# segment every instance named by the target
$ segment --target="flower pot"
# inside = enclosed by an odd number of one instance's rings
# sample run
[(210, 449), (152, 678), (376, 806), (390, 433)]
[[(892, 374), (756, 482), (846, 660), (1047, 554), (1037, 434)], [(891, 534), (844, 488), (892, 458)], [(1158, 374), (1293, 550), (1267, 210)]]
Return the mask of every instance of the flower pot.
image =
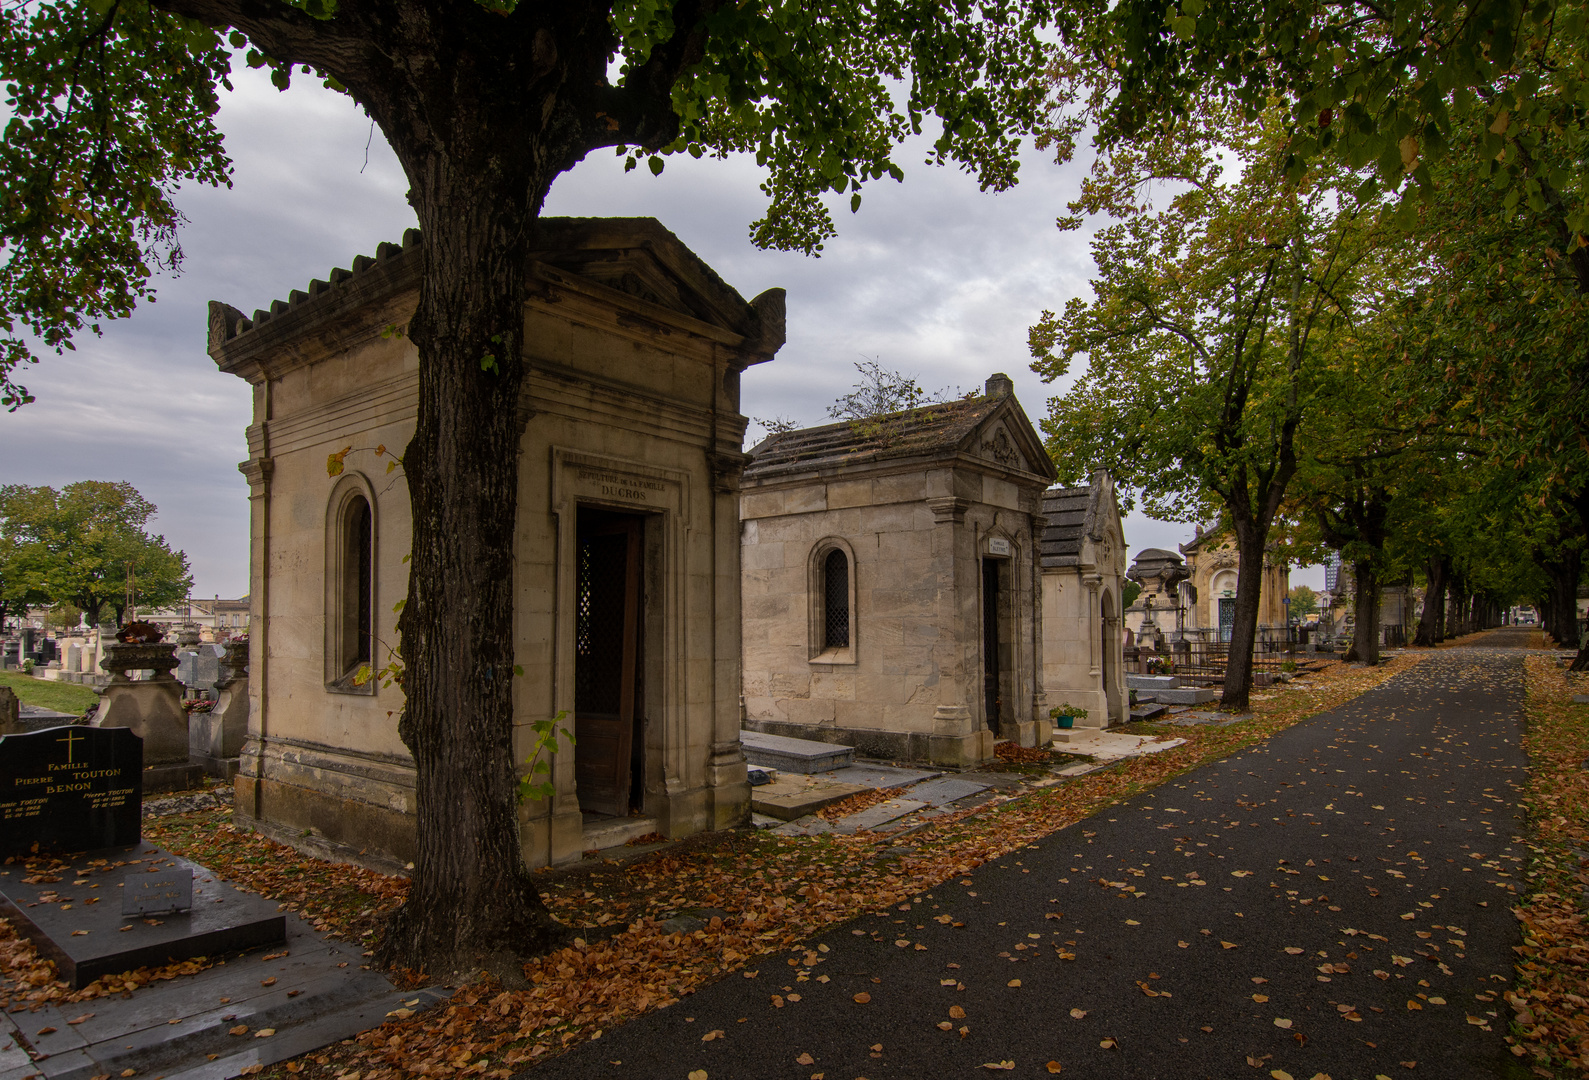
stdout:
[(1062, 715), (1054, 718), (1056, 726), (1061, 729), (1073, 729), (1074, 717), (1067, 715)]

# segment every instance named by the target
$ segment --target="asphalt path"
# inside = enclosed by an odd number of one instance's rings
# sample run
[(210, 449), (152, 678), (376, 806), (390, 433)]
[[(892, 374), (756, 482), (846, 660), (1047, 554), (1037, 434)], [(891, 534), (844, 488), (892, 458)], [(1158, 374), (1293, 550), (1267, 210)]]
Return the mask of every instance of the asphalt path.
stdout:
[(1490, 633), (1475, 647), (1446, 649), (1332, 712), (1294, 726), (1263, 744), (1130, 800), (883, 913), (870, 912), (790, 952), (759, 958), (754, 979), (735, 974), (530, 1070), (525, 1079), (636, 1077), (684, 1080), (699, 1069), (711, 1080), (789, 1080), (1010, 1075), (1084, 1077), (1269, 1077), (1277, 1069), (1297, 1079), (1466, 1078), (1527, 1075), (1506, 1051), (1507, 1010), (1502, 999), (1519, 934), (1508, 908), (1523, 876), (1517, 800), (1524, 781), (1522, 658), (1526, 631)]

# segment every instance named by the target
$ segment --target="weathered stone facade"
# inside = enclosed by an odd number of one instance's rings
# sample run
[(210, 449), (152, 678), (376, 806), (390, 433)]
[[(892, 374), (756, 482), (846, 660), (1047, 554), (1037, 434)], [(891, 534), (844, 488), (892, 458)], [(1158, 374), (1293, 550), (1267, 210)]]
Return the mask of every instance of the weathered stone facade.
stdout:
[(962, 766), (992, 757), (994, 741), (1012, 739), (1026, 746), (1048, 743), (1050, 728), (1040, 684), (1042, 613), (1037, 558), (1042, 493), (1056, 473), (1014, 394), (1009, 378), (997, 374), (988, 380), (986, 396), (912, 410), (863, 422), (838, 424), (773, 435), (752, 450), (741, 501), (744, 566), (745, 724), (751, 730), (844, 743), (874, 757)]
[(1126, 548), (1113, 479), (1100, 470), (1085, 487), (1050, 489), (1043, 498), (1043, 514), (1047, 522), (1042, 541), (1043, 639), (1042, 683), (1049, 706), (1074, 705), (1087, 709), (1087, 717), (1075, 720), (1076, 728), (1101, 728), (1129, 721), (1129, 699), (1124, 682), (1122, 608)]
[[(602, 729), (552, 761), (556, 795), (521, 810), (521, 847), (530, 866), (567, 861), (627, 828), (683, 836), (744, 821), (750, 801), (738, 735), (740, 678), (738, 489), (745, 418), (739, 413), (739, 377), (746, 366), (770, 360), (784, 340), (784, 293), (773, 289), (749, 303), (652, 219), (543, 219), (524, 309), (526, 356), (516, 572), (516, 761), (531, 755), (532, 723), (566, 710), (581, 736), (591, 724)], [(248, 733), (236, 782), (237, 818), (295, 845), (397, 867), (413, 858), (414, 764), (397, 734), (401, 689), (359, 674), (384, 665), (396, 640), (395, 603), (406, 595), (411, 521), (406, 485), (377, 448), (400, 452), (414, 432), (418, 352), (399, 332), (415, 310), (421, 271), (420, 236), (411, 230), (401, 246), (391, 244), (247, 319), (226, 305), (211, 305), (210, 352), (220, 367), (252, 383), (255, 419), (248, 430), (252, 538)], [(616, 680), (630, 688), (619, 712), (602, 712), (589, 696)], [(348, 447), (343, 474), (327, 478), (327, 456)], [(594, 612), (613, 602), (621, 617), (596, 625)], [(621, 647), (591, 649), (611, 636)]]

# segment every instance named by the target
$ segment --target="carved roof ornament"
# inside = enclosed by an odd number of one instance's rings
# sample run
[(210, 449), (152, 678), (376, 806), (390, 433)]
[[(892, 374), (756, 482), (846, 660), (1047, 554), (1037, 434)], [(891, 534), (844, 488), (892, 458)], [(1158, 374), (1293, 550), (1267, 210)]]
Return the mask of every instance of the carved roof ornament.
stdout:
[(1020, 457), (1006, 430), (1001, 425), (993, 438), (983, 442), (983, 450), (996, 461), (1003, 465), (1013, 468), (1020, 467)]

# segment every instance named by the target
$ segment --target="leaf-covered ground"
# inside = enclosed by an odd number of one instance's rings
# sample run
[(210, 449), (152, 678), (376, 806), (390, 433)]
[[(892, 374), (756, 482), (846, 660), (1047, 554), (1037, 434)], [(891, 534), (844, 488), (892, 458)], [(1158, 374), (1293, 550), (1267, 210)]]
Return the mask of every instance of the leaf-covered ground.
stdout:
[(1589, 895), (1589, 715), (1589, 705), (1572, 703), (1573, 694), (1589, 693), (1589, 678), (1569, 674), (1552, 655), (1527, 657), (1528, 721), (1524, 743), (1530, 759), (1530, 782), (1526, 805), (1531, 825), (1529, 895), (1515, 910), (1525, 934), (1517, 965), (1518, 985), (1506, 995), (1515, 1013), (1511, 1037), (1513, 1053), (1533, 1063), (1534, 1071), (1543, 1078), (1589, 1074), (1589, 926), (1586, 922), (1586, 899)]
[[(395, 1080), (399, 1077), (484, 1074), (499, 1078), (652, 1009), (664, 1006), (724, 975), (757, 979), (774, 952), (787, 951), (826, 927), (901, 901), (1170, 778), (1267, 738), (1298, 721), (1348, 700), (1430, 655), (1410, 650), (1376, 670), (1332, 663), (1312, 679), (1258, 694), (1253, 719), (1226, 726), (1134, 725), (1131, 730), (1184, 738), (1186, 745), (945, 815), (908, 831), (792, 838), (746, 831), (706, 835), (630, 860), (606, 858), (544, 872), (544, 894), (554, 916), (591, 932), (572, 946), (525, 964), (528, 989), (505, 990), (484, 981), (461, 988), (448, 1005), (394, 1020), (347, 1043), (269, 1069), (272, 1076), (306, 1075), (313, 1080)], [(262, 837), (234, 829), (226, 811), (212, 811), (150, 821), (149, 838), (247, 888), (281, 901), (322, 930), (369, 943), (383, 914), (402, 900), (407, 882), (364, 870), (319, 862)], [(3, 970), (15, 993), (17, 976), (38, 969), (27, 947), (15, 947)], [(686, 928), (662, 924), (683, 915), (695, 918)]]

